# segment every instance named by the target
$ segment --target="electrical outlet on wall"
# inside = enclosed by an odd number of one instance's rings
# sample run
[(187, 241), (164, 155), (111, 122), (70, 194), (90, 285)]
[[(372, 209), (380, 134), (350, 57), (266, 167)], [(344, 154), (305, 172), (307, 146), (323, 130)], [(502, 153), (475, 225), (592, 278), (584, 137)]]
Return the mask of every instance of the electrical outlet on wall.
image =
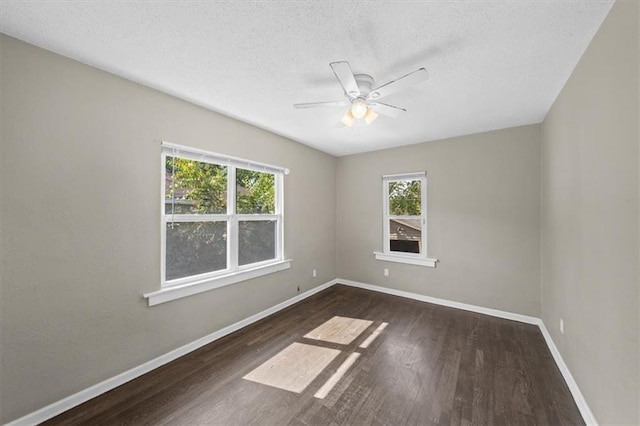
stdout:
[(559, 326), (561, 334), (564, 334), (564, 322), (562, 318), (560, 320)]
[(389, 276), (389, 270), (388, 268), (384, 268), (384, 272), (383, 270), (384, 276)]
[(318, 270), (314, 269), (313, 268), (312, 275), (314, 278), (317, 277), (317, 271)]

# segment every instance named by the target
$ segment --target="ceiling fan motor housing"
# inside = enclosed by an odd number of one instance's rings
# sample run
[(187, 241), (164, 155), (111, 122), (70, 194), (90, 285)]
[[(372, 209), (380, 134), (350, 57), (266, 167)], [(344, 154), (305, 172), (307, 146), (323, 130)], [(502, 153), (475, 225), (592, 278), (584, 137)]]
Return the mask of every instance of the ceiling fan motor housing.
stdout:
[(356, 99), (360, 99), (365, 100), (369, 95), (372, 89), (373, 85), (373, 79), (370, 75), (364, 74), (356, 74), (354, 75), (360, 94), (355, 96), (351, 93), (347, 93), (352, 102)]

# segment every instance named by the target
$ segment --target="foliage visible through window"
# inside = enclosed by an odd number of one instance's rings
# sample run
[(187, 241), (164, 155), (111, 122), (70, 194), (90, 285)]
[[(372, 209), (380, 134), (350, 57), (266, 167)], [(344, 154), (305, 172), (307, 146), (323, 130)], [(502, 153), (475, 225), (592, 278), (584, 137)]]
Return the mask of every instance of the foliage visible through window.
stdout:
[(165, 210), (167, 214), (207, 214), (226, 213), (227, 207), (227, 167), (218, 165), (181, 158), (167, 156), (165, 162), (165, 179), (166, 185), (165, 198), (171, 202), (165, 203)]
[(237, 213), (242, 214), (246, 214), (275, 213), (275, 183), (273, 174), (241, 169), (237, 169), (236, 174)]
[(393, 181), (389, 182), (389, 214), (394, 215), (406, 215), (421, 216), (421, 180), (412, 180), (410, 181), (404, 180), (402, 181)]
[(226, 222), (173, 222), (166, 225), (166, 280), (170, 280), (225, 269), (227, 265), (227, 245), (226, 241), (227, 235)]
[[(165, 222), (164, 277), (165, 282), (182, 283), (184, 278), (224, 271), (232, 271), (241, 266), (277, 259), (278, 238), (280, 238), (281, 218), (277, 204), (276, 189), (277, 185), (276, 174), (251, 170), (171, 155), (164, 155), (165, 186), (164, 218)], [(229, 186), (231, 180), (235, 182), (235, 188)]]
[(239, 221), (239, 265), (244, 265), (259, 262), (273, 258), (275, 254), (275, 243), (276, 221)]

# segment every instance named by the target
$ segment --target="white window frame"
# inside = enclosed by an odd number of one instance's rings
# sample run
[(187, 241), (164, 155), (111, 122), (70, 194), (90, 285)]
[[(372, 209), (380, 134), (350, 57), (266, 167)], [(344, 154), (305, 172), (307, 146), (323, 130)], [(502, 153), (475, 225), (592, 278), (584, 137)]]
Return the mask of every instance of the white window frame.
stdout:
[[(379, 260), (424, 266), (435, 267), (438, 260), (427, 257), (427, 172), (411, 172), (413, 173), (394, 174), (382, 176), (383, 228), (383, 248), (382, 252), (374, 252), (375, 259)], [(414, 216), (392, 215), (389, 211), (389, 183), (408, 180), (419, 180), (421, 183), (421, 207), (420, 216)], [(410, 253), (391, 251), (389, 235), (390, 235), (389, 222), (394, 219), (415, 219), (419, 217), (422, 225), (421, 232), (421, 253)]]
[[(143, 295), (151, 306), (246, 280), (290, 268), (291, 259), (284, 259), (284, 199), (283, 195), (284, 175), (290, 173), (288, 169), (174, 144), (163, 141), (161, 152), (161, 284), (160, 290)], [(174, 214), (165, 212), (165, 196), (166, 192), (165, 171), (166, 158), (173, 156), (227, 167), (227, 212), (219, 214)], [(219, 270), (170, 280), (166, 280), (166, 232), (167, 224), (173, 222), (227, 222), (227, 269)], [(238, 168), (274, 174), (275, 194), (275, 212), (271, 214), (235, 214), (236, 198), (236, 172)], [(239, 221), (263, 221), (276, 221), (275, 258), (245, 265), (239, 265)]]

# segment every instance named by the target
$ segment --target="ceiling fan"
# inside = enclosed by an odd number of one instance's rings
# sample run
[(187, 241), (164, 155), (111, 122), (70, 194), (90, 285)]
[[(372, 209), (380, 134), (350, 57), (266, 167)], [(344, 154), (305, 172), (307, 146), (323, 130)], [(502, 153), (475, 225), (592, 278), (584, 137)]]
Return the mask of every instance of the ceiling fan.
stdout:
[(353, 74), (349, 63), (345, 61), (329, 63), (343, 89), (346, 99), (334, 101), (294, 104), (295, 108), (299, 109), (321, 107), (349, 106), (341, 120), (346, 127), (351, 127), (356, 120), (363, 119), (367, 125), (373, 122), (380, 114), (395, 118), (407, 110), (377, 101), (395, 92), (407, 89), (428, 79), (430, 75), (425, 68), (421, 68), (397, 79), (372, 89), (373, 85), (373, 78), (366, 74)]

